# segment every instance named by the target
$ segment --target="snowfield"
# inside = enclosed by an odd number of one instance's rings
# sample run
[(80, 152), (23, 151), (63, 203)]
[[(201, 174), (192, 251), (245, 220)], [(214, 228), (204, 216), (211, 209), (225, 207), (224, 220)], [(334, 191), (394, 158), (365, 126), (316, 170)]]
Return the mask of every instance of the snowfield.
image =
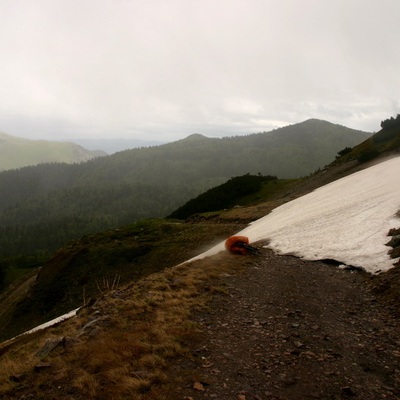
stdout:
[[(385, 271), (393, 267), (395, 260), (388, 255), (389, 247), (385, 245), (390, 239), (387, 235), (390, 228), (400, 228), (400, 219), (396, 214), (400, 209), (400, 157), (396, 157), (333, 182), (275, 209), (268, 215), (254, 222), (248, 227), (237, 233), (249, 237), (250, 241), (270, 240), (267, 247), (279, 254), (292, 254), (308, 260), (332, 259), (349, 266), (359, 267), (373, 274)], [(224, 250), (224, 242), (216, 246), (189, 261), (212, 255)]]

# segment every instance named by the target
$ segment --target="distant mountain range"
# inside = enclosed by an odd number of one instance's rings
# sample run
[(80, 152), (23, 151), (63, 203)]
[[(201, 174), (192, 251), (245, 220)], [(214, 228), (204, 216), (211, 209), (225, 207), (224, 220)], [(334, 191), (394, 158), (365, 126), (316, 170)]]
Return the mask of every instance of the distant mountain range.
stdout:
[(123, 151), (109, 156), (96, 158), (81, 164), (45, 164), (0, 173), (0, 255), (31, 254), (32, 252), (53, 250), (69, 240), (91, 232), (131, 223), (140, 219), (165, 216), (197, 195), (234, 177), (246, 174), (272, 176), (280, 178), (297, 178), (308, 175), (334, 160), (338, 152), (366, 140), (372, 134), (351, 129), (324, 121), (314, 119), (269, 132), (217, 139), (207, 137), (197, 134), (191, 135), (185, 139), (162, 145)]
[(100, 156), (107, 155), (102, 151), (91, 151), (84, 148), (77, 144), (68, 142), (60, 142), (41, 140), (31, 140), (13, 136), (0, 132), (0, 171), (15, 169), (27, 166), (31, 166), (46, 163), (51, 163), (55, 162), (71, 164), (84, 162)]

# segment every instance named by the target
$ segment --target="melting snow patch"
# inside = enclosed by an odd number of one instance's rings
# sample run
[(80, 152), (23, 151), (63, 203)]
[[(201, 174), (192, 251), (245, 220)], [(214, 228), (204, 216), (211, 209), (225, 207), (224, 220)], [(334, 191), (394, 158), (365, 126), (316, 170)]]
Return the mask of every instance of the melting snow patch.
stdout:
[[(267, 247), (279, 254), (291, 253), (308, 260), (332, 259), (344, 264), (364, 269), (368, 272), (375, 273), (386, 271), (392, 267), (396, 260), (389, 257), (388, 248), (385, 244), (388, 240), (387, 234), (390, 229), (400, 227), (400, 220), (396, 215), (400, 208), (400, 157), (397, 157), (333, 182), (275, 209), (267, 215), (236, 234), (248, 236), (251, 243), (269, 238), (270, 242)], [(224, 249), (224, 242), (195, 258), (201, 258), (218, 253)]]
[(14, 337), (10, 339), (3, 343), (7, 343), (10, 342), (19, 337), (36, 332), (57, 324), (63, 321), (75, 316), (80, 308), (80, 307), (76, 309), (71, 311), (70, 312), (56, 318), (38, 326), (32, 329)]

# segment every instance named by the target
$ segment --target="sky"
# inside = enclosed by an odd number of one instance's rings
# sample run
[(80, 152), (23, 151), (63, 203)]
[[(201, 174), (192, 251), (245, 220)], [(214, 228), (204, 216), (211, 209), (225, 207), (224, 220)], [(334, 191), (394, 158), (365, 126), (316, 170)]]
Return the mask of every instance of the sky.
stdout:
[[(269, 240), (268, 247), (278, 254), (291, 254), (309, 260), (320, 260), (327, 259), (336, 260), (346, 266), (359, 267), (372, 274), (388, 271), (397, 260), (389, 258), (388, 251), (392, 248), (385, 245), (391, 238), (386, 236), (391, 228), (400, 228), (400, 187), (399, 183), (400, 157), (396, 157), (328, 184), (310, 193), (276, 208), (269, 214), (253, 223), (237, 234), (249, 237), (250, 243)], [(224, 250), (224, 241), (216, 246), (189, 261), (212, 255)]]
[(397, 49), (397, 41), (400, 36), (400, 2), (395, 0), (80, 0), (0, 0), (0, 132), (32, 139), (117, 138), (170, 141), (183, 138), (193, 133), (200, 133), (210, 137), (232, 136), (265, 131), (315, 118), (370, 132), (379, 131), (380, 122), (400, 112), (400, 53)]

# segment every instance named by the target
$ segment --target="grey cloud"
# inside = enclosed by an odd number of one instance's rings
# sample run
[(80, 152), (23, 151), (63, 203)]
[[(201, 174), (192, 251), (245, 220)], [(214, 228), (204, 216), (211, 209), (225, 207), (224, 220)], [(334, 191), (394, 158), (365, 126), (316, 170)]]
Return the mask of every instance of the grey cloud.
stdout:
[(98, 136), (120, 135), (172, 140), (197, 131), (212, 136), (255, 132), (302, 121), (311, 117), (324, 119), (359, 129), (377, 130), (380, 120), (398, 113), (399, 74), (400, 54), (395, 51), (395, 42), (400, 32), (397, 21), (400, 5), (397, 0), (326, 0), (284, 0), (279, 2), (264, 0), (224, 0), (218, 1), (162, 0), (136, 1), (95, 0), (59, 2), (48, 0), (15, 1), (3, 0), (0, 6), (0, 49), (2, 56), (0, 67), (0, 129), (16, 135), (28, 132), (32, 135), (45, 135)]

